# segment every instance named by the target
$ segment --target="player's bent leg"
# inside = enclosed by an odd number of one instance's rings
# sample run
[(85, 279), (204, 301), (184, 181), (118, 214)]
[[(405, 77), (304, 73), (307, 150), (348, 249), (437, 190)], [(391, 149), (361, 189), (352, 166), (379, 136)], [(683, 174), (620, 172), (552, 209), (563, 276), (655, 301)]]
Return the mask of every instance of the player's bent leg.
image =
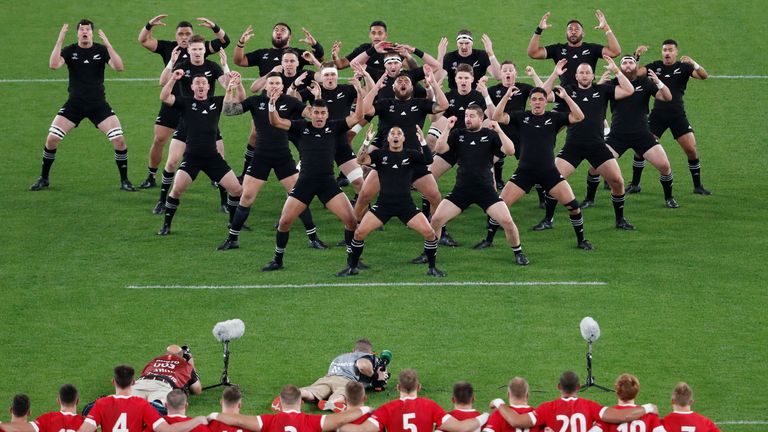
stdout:
[(436, 239), (436, 234), (429, 221), (423, 213), (418, 213), (411, 218), (406, 224), (409, 228), (413, 229), (421, 234), (424, 239), (427, 240)]
[(694, 184), (693, 193), (703, 195), (711, 195), (711, 192), (703, 187), (701, 179), (701, 168), (694, 132), (689, 132), (677, 138), (678, 142), (685, 152), (688, 159), (688, 167)]
[(440, 205), (441, 197), (434, 175), (425, 175), (413, 182), (413, 186), (428, 200), (432, 209), (436, 209)]
[(379, 192), (380, 188), (378, 173), (374, 170), (369, 173), (364, 182), (355, 204), (355, 214), (357, 219), (361, 220), (363, 216), (367, 211), (369, 205), (375, 195)]
[(227, 192), (231, 196), (236, 197), (240, 197), (243, 192), (243, 188), (238, 180), (236, 174), (231, 170), (221, 178), (218, 182)]
[(621, 173), (618, 163), (615, 159), (608, 159), (595, 170), (607, 180), (611, 188), (611, 196), (615, 217), (615, 224), (616, 228), (630, 231), (636, 228), (624, 218), (625, 192), (623, 179)]
[(657, 144), (643, 154), (643, 157), (656, 167), (660, 174), (659, 180), (662, 186), (666, 207), (671, 208), (679, 208), (679, 205), (672, 194), (673, 176), (670, 163), (667, 155), (662, 146)]
[(423, 256), (426, 257), (428, 268), (427, 275), (431, 276), (440, 277), (446, 276), (446, 273), (436, 267), (436, 258), (438, 246), (438, 237), (424, 214), (419, 212), (410, 219), (406, 224), (408, 227), (417, 231), (421, 234), (424, 239), (424, 243)]
[(676, 139), (679, 144), (685, 153), (689, 160), (698, 159), (699, 157), (695, 136), (693, 132), (690, 132), (680, 136)]
[(278, 224), (278, 231), (283, 232), (290, 231), (293, 223), (298, 217), (300, 213), (304, 211), (307, 207), (307, 205), (299, 200), (289, 195), (286, 200), (283, 207)]
[(433, 230), (437, 233), (441, 231), (443, 226), (449, 221), (458, 215), (463, 211), (450, 200), (443, 199), (436, 208), (432, 216), (431, 223)]
[(526, 266), (530, 263), (526, 256), (524, 255), (520, 239), (519, 231), (506, 205), (502, 200), (486, 208), (486, 212), (491, 219), (496, 221), (504, 230), (507, 243), (513, 251), (515, 258), (516, 265)]
[(363, 240), (373, 231), (384, 225), (383, 224), (382, 221), (372, 213), (368, 211), (362, 219), (355, 230), (354, 235), (354, 239), (359, 240)]
[(220, 139), (216, 141), (216, 145), (217, 153), (219, 153), (222, 157), (222, 158), (226, 160), (225, 156), (225, 152), (224, 143), (223, 139)]
[[(251, 207), (256, 198), (266, 181), (253, 177), (249, 175), (245, 175), (243, 179), (243, 187), (240, 201), (240, 205), (244, 207)], [(293, 182), (295, 185), (295, 178)], [(283, 179), (285, 182), (287, 179)]]
[(50, 170), (55, 160), (56, 153), (58, 146), (68, 132), (76, 126), (76, 124), (63, 116), (56, 115), (53, 120), (47, 135), (43, 153), (41, 173), (37, 181), (30, 186), (30, 191), (38, 191), (49, 186), (49, 178)]
[(112, 115), (101, 121), (97, 126), (98, 129), (105, 133), (106, 137), (111, 141), (115, 150), (114, 159), (118, 169), (121, 181), (120, 189), (126, 191), (132, 192), (136, 190), (128, 179), (127, 173), (128, 171), (128, 153), (123, 134), (123, 131), (119, 120), (116, 115)]
[(549, 193), (568, 209), (570, 220), (575, 232), (577, 239), (577, 247), (584, 250), (591, 250), (595, 248), (589, 241), (585, 239), (584, 235), (583, 218), (579, 203), (576, 199), (570, 186), (567, 181), (562, 181), (550, 189)]
[(165, 166), (164, 167), (165, 171), (172, 173), (175, 172), (178, 165), (186, 149), (186, 143), (182, 141), (176, 139), (172, 139), (169, 148)]
[(430, 166), (430, 170), (433, 176), (436, 180), (440, 178), (443, 174), (453, 167), (444, 159), (439, 155), (435, 155), (433, 162)]
[(342, 164), (339, 168), (342, 173), (349, 181), (355, 191), (356, 194), (359, 194), (363, 185), (363, 178), (364, 174), (362, 169), (355, 159), (352, 159)]
[(176, 212), (180, 203), (180, 197), (186, 190), (193, 181), (188, 172), (181, 170), (173, 183), (173, 188), (168, 195), (164, 203), (164, 220), (163, 225), (157, 234), (163, 236), (169, 235), (171, 232), (171, 225)]
[(151, 168), (157, 168), (160, 164), (162, 160), (163, 152), (165, 145), (171, 137), (175, 129), (160, 125), (154, 125), (153, 141), (149, 151), (148, 162), (148, 166)]

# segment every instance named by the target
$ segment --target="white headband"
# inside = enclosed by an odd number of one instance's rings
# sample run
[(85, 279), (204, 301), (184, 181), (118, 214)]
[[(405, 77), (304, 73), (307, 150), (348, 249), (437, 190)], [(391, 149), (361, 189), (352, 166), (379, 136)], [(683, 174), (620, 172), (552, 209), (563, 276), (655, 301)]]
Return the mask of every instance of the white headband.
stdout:
[(327, 73), (331, 73), (337, 75), (338, 75), (338, 71), (337, 68), (333, 67), (326, 67), (321, 70), (321, 75), (325, 75)]
[(396, 62), (402, 64), (402, 60), (400, 57), (396, 56), (392, 56), (385, 59), (384, 62), (385, 65), (391, 62)]
[(465, 34), (461, 34), (457, 36), (456, 41), (459, 42), (464, 41), (473, 42), (473, 40), (472, 36)]

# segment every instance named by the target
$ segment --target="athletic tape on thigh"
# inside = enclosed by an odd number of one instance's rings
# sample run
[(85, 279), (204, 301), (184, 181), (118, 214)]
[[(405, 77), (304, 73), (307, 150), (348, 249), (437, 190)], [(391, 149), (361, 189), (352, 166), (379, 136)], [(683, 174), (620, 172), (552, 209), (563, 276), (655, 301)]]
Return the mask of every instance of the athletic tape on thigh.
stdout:
[(106, 135), (109, 140), (113, 140), (123, 136), (123, 132), (122, 128), (118, 127), (119, 128), (113, 128), (106, 132)]
[(363, 171), (361, 167), (357, 167), (350, 172), (346, 175), (347, 179), (351, 182), (353, 182), (359, 179), (362, 179), (363, 175)]
[(66, 132), (57, 126), (53, 124), (49, 127), (49, 135), (52, 135), (61, 139), (63, 139), (66, 134)]
[(440, 129), (434, 127), (430, 127), (428, 131), (428, 135), (434, 136), (434, 137), (439, 139), (442, 133)]

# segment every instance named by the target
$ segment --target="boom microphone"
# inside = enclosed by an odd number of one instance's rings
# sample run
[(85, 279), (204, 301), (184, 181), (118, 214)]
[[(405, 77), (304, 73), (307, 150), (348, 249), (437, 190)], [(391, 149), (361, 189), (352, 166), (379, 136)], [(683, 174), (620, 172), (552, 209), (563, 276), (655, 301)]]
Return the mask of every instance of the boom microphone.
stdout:
[(600, 329), (598, 323), (591, 317), (586, 317), (581, 320), (580, 324), (580, 328), (581, 334), (585, 341), (590, 343), (594, 342), (599, 339), (600, 335)]
[(239, 319), (226, 320), (228, 321), (219, 322), (215, 325), (212, 332), (215, 338), (220, 342), (227, 342), (241, 338), (243, 336), (245, 329), (244, 322)]

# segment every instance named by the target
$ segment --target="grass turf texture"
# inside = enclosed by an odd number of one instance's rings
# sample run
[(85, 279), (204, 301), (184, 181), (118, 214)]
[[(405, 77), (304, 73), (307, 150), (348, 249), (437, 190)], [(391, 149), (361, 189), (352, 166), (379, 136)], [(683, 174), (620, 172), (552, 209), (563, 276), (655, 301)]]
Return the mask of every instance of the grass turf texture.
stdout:
[[(221, 347), (209, 334), (215, 321), (241, 317), (248, 327), (244, 338), (232, 344), (231, 379), (245, 388), (244, 413), (263, 413), (283, 383), (308, 384), (323, 374), (331, 357), (350, 348), (355, 337), (371, 337), (376, 348), (394, 351), (393, 372), (412, 366), (420, 372), (426, 395), (449, 407), (452, 382), (468, 378), (475, 385), (479, 406), (505, 393), (501, 387), (515, 374), (529, 378), (532, 405), (557, 397), (554, 385), (561, 370), (574, 369), (583, 374), (585, 348), (576, 328), (582, 316), (593, 315), (604, 331), (594, 350), (597, 382), (609, 386), (620, 372), (634, 372), (643, 383), (639, 401), (658, 403), (665, 414), (674, 382), (685, 379), (695, 388), (695, 409), (715, 420), (764, 421), (765, 358), (767, 353), (765, 272), (766, 238), (762, 224), (766, 158), (758, 145), (765, 141), (763, 101), (766, 95), (764, 79), (692, 81), (685, 100), (701, 149), (704, 184), (715, 193), (709, 197), (694, 196), (683, 153), (667, 133), (662, 140), (672, 161), (679, 210), (666, 210), (654, 168), (645, 169), (642, 194), (627, 196), (626, 217), (639, 228), (633, 234), (614, 230), (609, 195), (600, 189), (597, 208), (585, 210), (586, 233), (599, 250), (587, 254), (577, 250), (564, 210), (558, 209), (555, 230), (534, 234), (529, 228), (543, 216), (531, 195), (511, 208), (532, 266), (518, 269), (500, 233), (493, 248), (479, 253), (469, 248), (483, 236), (484, 216), (474, 207), (449, 226), (463, 247), (439, 250), (438, 262), (453, 281), (602, 281), (602, 286), (341, 287), (304, 289), (218, 290), (127, 290), (130, 284), (250, 284), (429, 281), (423, 267), (405, 263), (422, 249), (419, 236), (394, 222), (366, 241), (365, 259), (374, 268), (349, 282), (331, 276), (344, 265), (344, 250), (308, 251), (300, 224), (293, 230), (283, 271), (267, 275), (257, 271), (273, 254), (274, 224), (285, 195), (273, 178), (256, 200), (239, 250), (220, 254), (214, 249), (226, 236), (226, 217), (217, 212), (218, 196), (204, 176), (184, 195), (170, 238), (155, 237), (162, 219), (150, 214), (158, 189), (130, 194), (120, 192), (110, 144), (86, 121), (64, 140), (51, 173), (51, 190), (33, 194), (25, 190), (38, 174), (42, 143), (51, 118), (66, 98), (65, 83), (0, 83), (6, 102), (0, 116), (3, 184), (0, 324), (0, 406), (19, 391), (31, 394), (34, 415), (55, 409), (55, 390), (66, 381), (78, 385), (83, 402), (113, 391), (108, 383), (112, 366), (123, 361), (139, 368), (171, 342), (190, 343), (205, 384), (215, 383), (221, 370)], [(155, 29), (156, 37), (170, 40), (175, 22), (204, 15), (218, 22), (235, 41), (249, 23), (257, 30), (247, 49), (266, 46), (272, 23), (283, 19), (293, 26), (296, 46), (304, 25), (330, 50), (333, 39), (342, 40), (344, 54), (366, 40), (367, 24), (381, 18), (390, 25), (390, 40), (405, 41), (434, 54), (438, 38), (464, 27), (491, 35), (497, 57), (533, 65), (542, 76), (550, 72), (553, 63), (527, 59), (524, 48), (543, 11), (550, 10), (553, 27), (541, 38), (544, 44), (563, 41), (563, 24), (574, 16), (586, 24), (588, 41), (605, 41), (594, 29), (593, 9), (602, 6), (626, 53), (642, 42), (652, 47), (642, 61), (658, 59), (658, 44), (667, 37), (677, 38), (682, 49), (715, 75), (764, 75), (766, 60), (753, 54), (761, 42), (761, 2), (596, 3), (480, 4), (468, 13), (463, 3), (421, 2), (398, 7), (367, 2), (343, 5), (294, 2), (288, 5), (196, 2), (107, 2), (3, 4), (4, 13), (21, 26), (7, 29), (0, 79), (66, 78), (66, 72), (47, 70), (47, 59), (62, 22), (71, 23), (67, 43), (74, 41), (74, 22), (86, 15), (105, 31), (126, 65), (125, 73), (107, 72), (107, 78), (155, 78), (161, 69), (160, 60), (135, 43), (139, 28), (156, 13), (169, 13), (168, 27)], [(143, 179), (159, 88), (154, 82), (108, 82), (106, 95), (122, 121), (130, 151), (130, 177), (136, 185)], [(248, 128), (247, 117), (223, 118), (222, 128), (230, 164), (239, 172)], [(341, 239), (342, 227), (316, 203), (312, 205), (321, 238), (329, 244)], [(218, 389), (191, 399), (190, 414), (217, 411)], [(584, 198), (584, 166), (571, 177), (578, 199)], [(591, 390), (586, 395), (606, 404), (614, 403), (612, 395)], [(764, 425), (721, 425), (721, 430), (762, 430)], [(390, 391), (370, 396), (372, 406), (397, 396)], [(631, 174), (631, 156), (620, 160), (627, 180)], [(444, 194), (451, 188), (453, 173), (440, 183)], [(722, 38), (738, 28), (738, 44)], [(251, 79), (256, 70), (235, 68)], [(515, 165), (506, 164), (505, 178)]]

